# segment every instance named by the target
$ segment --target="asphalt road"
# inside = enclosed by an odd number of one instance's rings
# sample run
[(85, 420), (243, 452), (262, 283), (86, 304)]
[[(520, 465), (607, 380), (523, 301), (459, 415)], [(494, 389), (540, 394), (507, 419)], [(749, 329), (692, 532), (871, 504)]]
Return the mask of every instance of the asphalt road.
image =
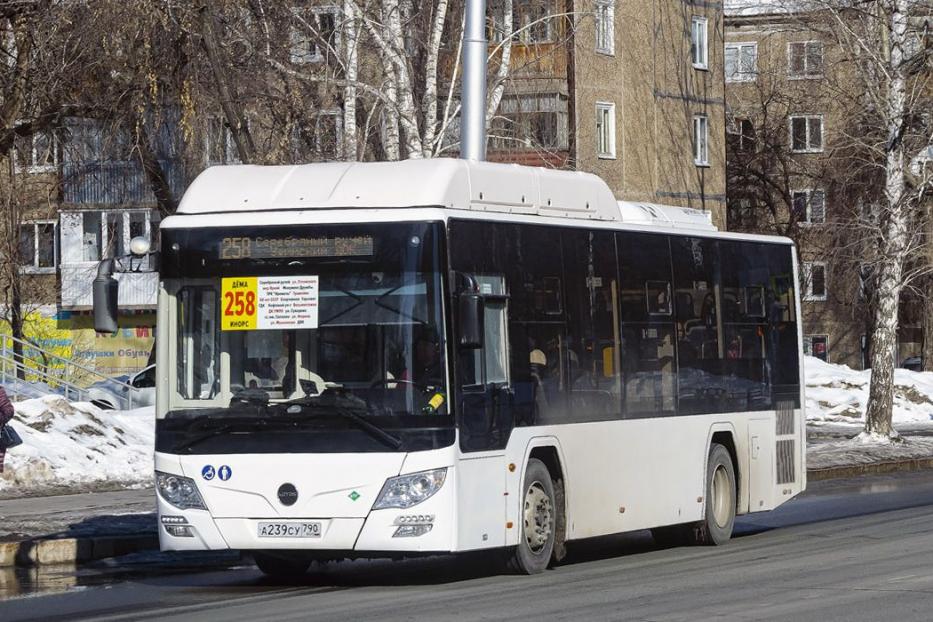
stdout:
[[(16, 575), (15, 580), (29, 597), (15, 596), (0, 603), (0, 620), (215, 620), (224, 622), (266, 620), (652, 620), (933, 620), (933, 472), (815, 483), (805, 495), (774, 512), (739, 519), (737, 537), (725, 547), (659, 549), (645, 532), (576, 544), (566, 564), (534, 577), (503, 575), (485, 558), (437, 558), (399, 562), (346, 562), (315, 569), (298, 583), (284, 584), (265, 579), (252, 566), (227, 558), (210, 561), (159, 557), (131, 559), (83, 570), (45, 570), (46, 576)], [(215, 569), (218, 562), (233, 565), (225, 570)]]

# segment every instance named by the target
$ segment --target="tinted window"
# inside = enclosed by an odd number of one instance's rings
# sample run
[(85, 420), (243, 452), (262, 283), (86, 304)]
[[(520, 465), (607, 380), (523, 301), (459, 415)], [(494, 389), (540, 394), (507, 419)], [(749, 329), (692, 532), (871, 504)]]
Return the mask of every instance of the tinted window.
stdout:
[(630, 233), (617, 234), (621, 284), (620, 290), (622, 325), (622, 344), (621, 365), (623, 388), (624, 416), (628, 418), (670, 414), (674, 414), (676, 407), (676, 372), (675, 337), (673, 320), (672, 279), (669, 242), (667, 236)]
[(722, 381), (722, 360), (724, 356), (724, 346), (721, 336), (721, 312), (723, 294), (719, 284), (718, 244), (713, 240), (698, 238), (671, 237), (671, 251), (674, 274), (674, 300), (678, 358), (678, 383), (679, 413), (684, 414), (715, 412), (725, 409), (727, 388)]

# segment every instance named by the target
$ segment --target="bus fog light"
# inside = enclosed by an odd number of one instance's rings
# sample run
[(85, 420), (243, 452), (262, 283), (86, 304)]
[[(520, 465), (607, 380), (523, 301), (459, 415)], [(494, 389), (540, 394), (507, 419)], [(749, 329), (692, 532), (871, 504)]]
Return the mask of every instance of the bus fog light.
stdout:
[(396, 518), (394, 524), (398, 526), (403, 525), (433, 525), (435, 516), (431, 514), (423, 514), (421, 515), (403, 515)]
[(192, 528), (188, 525), (171, 525), (167, 524), (162, 526), (169, 535), (176, 537), (195, 537)]
[(392, 537), (415, 537), (423, 535), (431, 531), (434, 525), (429, 524), (414, 524), (412, 525), (402, 525), (398, 527)]
[(442, 468), (395, 477), (388, 479), (384, 485), (373, 507), (374, 510), (392, 508), (407, 509), (433, 496), (442, 486), (446, 478), (446, 468)]

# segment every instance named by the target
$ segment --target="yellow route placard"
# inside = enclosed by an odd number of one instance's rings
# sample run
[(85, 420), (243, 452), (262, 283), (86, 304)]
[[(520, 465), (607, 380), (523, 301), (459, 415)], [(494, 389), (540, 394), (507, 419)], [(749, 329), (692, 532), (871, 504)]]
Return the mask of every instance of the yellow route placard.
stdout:
[(257, 277), (222, 278), (222, 293), (221, 330), (227, 331), (232, 330), (253, 330), (257, 329), (258, 291), (258, 281)]

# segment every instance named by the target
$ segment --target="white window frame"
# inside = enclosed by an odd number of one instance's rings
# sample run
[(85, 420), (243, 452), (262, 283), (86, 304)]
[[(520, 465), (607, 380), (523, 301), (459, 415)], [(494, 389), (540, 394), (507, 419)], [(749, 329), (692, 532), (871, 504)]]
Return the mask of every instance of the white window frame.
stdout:
[[(616, 159), (615, 118), (615, 103), (609, 102), (596, 102), (595, 108), (596, 112), (596, 150), (598, 159)], [(603, 142), (601, 134), (605, 134), (605, 142), (607, 149), (603, 150), (600, 148)], [(604, 118), (605, 122), (601, 122)]]
[(615, 0), (596, 0), (595, 5), (595, 27), (596, 49), (597, 53), (611, 56), (615, 54), (614, 37), (614, 16)]
[[(823, 113), (817, 114), (793, 114), (788, 117), (789, 146), (792, 153), (822, 153), (825, 148), (825, 119)], [(802, 149), (794, 149), (794, 138), (793, 125), (794, 119), (806, 119), (806, 146)], [(811, 119), (820, 119), (820, 146), (817, 148), (811, 147)]]
[(825, 339), (826, 347), (826, 357), (825, 362), (830, 363), (830, 340), (828, 334), (818, 333), (820, 334), (807, 334), (803, 336), (803, 348), (805, 356), (814, 356), (812, 346), (814, 338), (820, 338)]
[(701, 167), (709, 167), (709, 119), (708, 115), (699, 114), (693, 116), (693, 157), (695, 165)]
[[(13, 159), (15, 172), (33, 174), (49, 173), (57, 171), (60, 164), (60, 157), (61, 147), (58, 134), (55, 130), (51, 129), (33, 133), (23, 139), (28, 140), (29, 153), (25, 167), (20, 164), (19, 159), (16, 154), (17, 149), (15, 145), (12, 149), (10, 155)], [(36, 148), (36, 139), (41, 136), (50, 136), (52, 143), (52, 164), (36, 164), (38, 154)]]
[[(83, 259), (84, 255), (82, 247), (82, 263), (87, 264), (96, 264), (102, 259), (107, 257), (111, 244), (110, 236), (108, 234), (108, 216), (115, 214), (121, 214), (120, 228), (125, 250), (129, 252), (130, 236), (130, 213), (145, 213), (145, 235), (152, 243), (154, 229), (159, 221), (153, 222), (154, 210), (148, 209), (111, 209), (109, 210), (78, 210), (81, 215), (82, 246), (85, 214), (100, 214), (100, 246), (98, 250), (98, 260)], [(148, 271), (152, 269), (147, 258), (142, 265), (142, 271)]]
[[(290, 30), (289, 43), (290, 60), (294, 64), (300, 64), (321, 63), (326, 57), (321, 51), (324, 42), (317, 41), (314, 53), (310, 53), (307, 49), (311, 34), (304, 29), (293, 25)], [(340, 14), (340, 8), (334, 5), (326, 5), (311, 7), (293, 7), (292, 12), (295, 19), (307, 20), (311, 18), (314, 22), (310, 24), (317, 32), (320, 39), (320, 15), (325, 14), (332, 14), (334, 18), (334, 37), (333, 46), (336, 50), (340, 50), (341, 43)]]
[[(739, 145), (739, 151), (743, 153), (752, 153), (758, 150), (754, 124), (750, 118), (745, 116), (732, 116), (727, 120), (726, 129), (726, 134), (738, 137)], [(751, 125), (752, 133), (748, 134), (743, 133), (742, 122), (747, 122)], [(744, 144), (746, 139), (753, 143), (750, 145)]]
[[(752, 82), (756, 80), (758, 75), (757, 69), (758, 51), (758, 46), (757, 42), (731, 42), (725, 44), (724, 66), (725, 74), (725, 80), (727, 83), (742, 82)], [(753, 66), (750, 72), (743, 72), (741, 69), (741, 57), (743, 48), (752, 48), (754, 51), (754, 59)], [(736, 72), (732, 74), (728, 73), (725, 59), (730, 49), (736, 49)]]
[[(33, 253), (31, 265), (20, 264), (19, 268), (20, 273), (29, 274), (52, 274), (56, 272), (59, 264), (58, 231), (58, 225), (55, 220), (46, 219), (32, 220), (20, 223), (20, 227), (32, 226), (33, 230)], [(39, 251), (39, 225), (52, 225), (53, 265), (41, 267), (38, 265)]]
[[(821, 69), (819, 73), (810, 72), (807, 49), (808, 45), (818, 44), (820, 48), (821, 65), (825, 68), (825, 47), (822, 41), (816, 40), (808, 40), (806, 41), (793, 41), (787, 43), (787, 74), (789, 79), (801, 80), (808, 79), (819, 79), (823, 77), (825, 69)], [(795, 73), (792, 68), (792, 49), (794, 45), (804, 45), (804, 69), (802, 73)]]
[[(792, 209), (794, 209), (793, 205), (793, 201), (796, 197), (796, 195), (803, 194), (805, 202), (804, 219), (796, 221), (802, 226), (823, 225), (826, 221), (826, 194), (824, 188), (802, 188), (791, 191), (792, 202)], [(823, 207), (823, 216), (821, 220), (817, 221), (813, 221), (812, 206), (812, 198), (815, 193), (819, 193), (822, 195)]]
[[(801, 263), (803, 271), (803, 293), (802, 300), (811, 302), (821, 302), (827, 300), (829, 286), (827, 264), (823, 261), (810, 261)], [(824, 290), (822, 294), (814, 294), (812, 291), (812, 280), (811, 276), (814, 267), (820, 267), (823, 271), (823, 276)]]
[[(693, 16), (691, 20), (691, 59), (693, 67), (700, 70), (708, 70), (708, 63), (709, 59), (708, 54), (709, 49), (708, 38), (708, 18), (700, 16)], [(702, 37), (702, 41), (698, 40)]]

